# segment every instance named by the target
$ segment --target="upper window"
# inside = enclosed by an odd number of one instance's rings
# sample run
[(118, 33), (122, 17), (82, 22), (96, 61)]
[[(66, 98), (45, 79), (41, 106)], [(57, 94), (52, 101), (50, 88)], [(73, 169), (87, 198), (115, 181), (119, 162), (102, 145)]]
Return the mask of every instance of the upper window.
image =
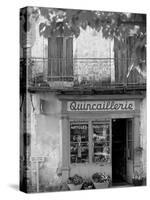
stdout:
[(146, 48), (145, 46), (141, 46), (141, 44), (137, 42), (137, 38), (135, 36), (131, 36), (126, 38), (126, 45), (122, 45), (117, 39), (114, 39), (114, 44), (115, 64), (115, 82), (118, 83), (145, 83), (146, 79)]
[(71, 37), (52, 37), (48, 39), (48, 76), (50, 81), (70, 81), (72, 80), (73, 72), (73, 38)]

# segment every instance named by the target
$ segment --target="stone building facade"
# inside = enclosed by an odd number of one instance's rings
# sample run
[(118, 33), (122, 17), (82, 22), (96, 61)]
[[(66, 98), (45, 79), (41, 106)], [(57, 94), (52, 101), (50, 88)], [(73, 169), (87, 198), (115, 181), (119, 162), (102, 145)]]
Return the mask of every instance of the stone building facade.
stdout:
[[(39, 23), (45, 19), (41, 18), (37, 23), (33, 23), (32, 31), (26, 33), (29, 39), (28, 43), (21, 44), (21, 52), (22, 66), (29, 66), (25, 70), (26, 75), (22, 83), (27, 87), (21, 86), (22, 91), (20, 96), (21, 110), (20, 114), (21, 118), (20, 131), (20, 168), (21, 166), (20, 178), (22, 190), (26, 190), (26, 192), (45, 191), (54, 191), (67, 190), (66, 181), (71, 177), (77, 174), (83, 177), (90, 177), (97, 172), (103, 172), (107, 174), (111, 177), (112, 183), (120, 179), (128, 184), (132, 184), (132, 178), (136, 171), (141, 172), (146, 176), (146, 93), (145, 78), (140, 84), (124, 82), (122, 84), (116, 81), (116, 68), (115, 63), (114, 40), (108, 39), (104, 39), (101, 32), (97, 32), (89, 28), (82, 30), (78, 38), (71, 38), (72, 43), (67, 42), (68, 38), (62, 39), (63, 42), (62, 59), (58, 61), (55, 57), (51, 60), (49, 56), (54, 46), (50, 47), (53, 43), (39, 34)], [(102, 146), (100, 152), (96, 148), (95, 138), (106, 135), (107, 135), (107, 153)], [(72, 59), (68, 66), (73, 68), (67, 73), (67, 66), (64, 54), (67, 45), (73, 45), (68, 47), (72, 52)], [(71, 105), (79, 103), (83, 107), (88, 104), (87, 108), (83, 109), (72, 107)], [(119, 147), (117, 145), (117, 141), (125, 147), (121, 150), (123, 154), (119, 155)], [(135, 68), (132, 73), (136, 73), (138, 78), (142, 76)], [(84, 136), (84, 127), (86, 132), (84, 142), (82, 140), (82, 133)], [(72, 139), (76, 134), (74, 130), (80, 134), (76, 139)], [(117, 154), (121, 167), (116, 160)], [(74, 154), (71, 152), (78, 147)], [(55, 72), (56, 67), (60, 71)], [(125, 108), (128, 103), (129, 109)], [(54, 42), (58, 43), (56, 37)], [(124, 155), (124, 160), (120, 159)], [(63, 66), (66, 71), (63, 71)]]

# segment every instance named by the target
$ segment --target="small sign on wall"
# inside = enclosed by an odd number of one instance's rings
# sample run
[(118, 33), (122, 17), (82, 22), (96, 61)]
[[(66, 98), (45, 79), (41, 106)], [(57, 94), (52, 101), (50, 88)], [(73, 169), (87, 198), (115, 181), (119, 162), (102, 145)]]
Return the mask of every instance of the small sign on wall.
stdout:
[(125, 100), (123, 101), (71, 101), (67, 102), (67, 111), (85, 111), (131, 111), (135, 110), (135, 101), (131, 101)]

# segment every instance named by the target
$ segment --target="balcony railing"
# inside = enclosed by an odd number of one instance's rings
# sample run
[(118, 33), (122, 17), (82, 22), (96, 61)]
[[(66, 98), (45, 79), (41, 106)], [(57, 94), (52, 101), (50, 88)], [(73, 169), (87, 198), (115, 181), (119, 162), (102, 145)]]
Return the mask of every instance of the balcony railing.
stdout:
[[(142, 85), (146, 83), (146, 79), (139, 71), (128, 64), (130, 62), (127, 60), (123, 60), (125, 61), (118, 62), (121, 66), (119, 66), (120, 71), (117, 71), (116, 64), (116, 60), (112, 58), (77, 58), (71, 59), (57, 58), (53, 59), (41, 58), (31, 58), (25, 59), (21, 58), (21, 81), (26, 80), (29, 87), (54, 88), (61, 88), (92, 87), (90, 88), (97, 87), (108, 87), (113, 86), (117, 87), (127, 85), (133, 86), (134, 85)], [(122, 66), (126, 62), (127, 67)]]

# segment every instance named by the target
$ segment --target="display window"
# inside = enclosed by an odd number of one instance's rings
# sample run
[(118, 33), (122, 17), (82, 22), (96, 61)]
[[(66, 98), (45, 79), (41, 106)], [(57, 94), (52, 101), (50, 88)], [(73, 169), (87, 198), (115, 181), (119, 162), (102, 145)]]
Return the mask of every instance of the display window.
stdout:
[(97, 121), (84, 121), (86, 122), (72, 121), (74, 122), (70, 122), (70, 160), (71, 164), (76, 163), (89, 163), (90, 161), (94, 163), (109, 162), (111, 157), (110, 150), (110, 126), (109, 122), (102, 122), (104, 123)]
[(109, 130), (110, 128), (108, 123), (105, 123), (103, 124), (99, 122), (92, 122), (93, 138), (93, 162), (109, 162), (110, 160), (110, 132)]
[(79, 123), (75, 122), (70, 124), (70, 149), (71, 163), (85, 163), (89, 162), (89, 144), (88, 127), (88, 123), (84, 122), (85, 123), (77, 122)]

